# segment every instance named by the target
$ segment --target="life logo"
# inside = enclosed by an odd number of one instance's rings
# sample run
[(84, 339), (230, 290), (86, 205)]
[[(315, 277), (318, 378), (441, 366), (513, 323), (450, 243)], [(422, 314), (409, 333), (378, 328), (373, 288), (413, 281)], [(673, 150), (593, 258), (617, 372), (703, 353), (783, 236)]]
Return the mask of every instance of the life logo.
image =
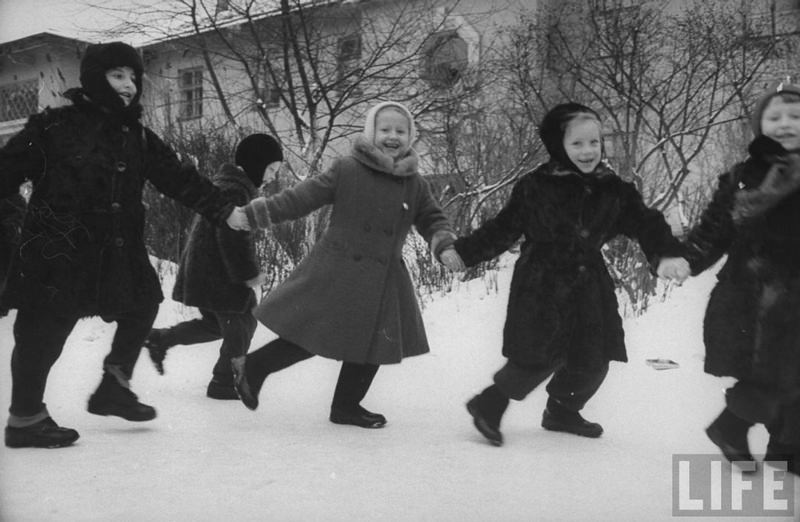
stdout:
[(795, 505), (795, 475), (786, 471), (786, 462), (774, 461), (767, 465), (750, 461), (732, 464), (719, 455), (691, 454), (674, 454), (672, 461), (672, 516), (757, 517), (793, 517)]

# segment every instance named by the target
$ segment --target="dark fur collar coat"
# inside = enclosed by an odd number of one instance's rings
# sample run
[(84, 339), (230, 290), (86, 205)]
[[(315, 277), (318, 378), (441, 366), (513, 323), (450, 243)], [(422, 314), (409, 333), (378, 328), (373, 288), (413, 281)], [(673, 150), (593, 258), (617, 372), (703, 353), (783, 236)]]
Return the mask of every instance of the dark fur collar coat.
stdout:
[(589, 175), (568, 170), (552, 160), (522, 177), (516, 184), (507, 203), (499, 213), (470, 234), (456, 241), (455, 248), (468, 266), (494, 258), (522, 239), (521, 252), (514, 269), (503, 336), (503, 354), (512, 361), (528, 365), (542, 365), (566, 360), (574, 367), (596, 367), (608, 360), (627, 361), (624, 337), (614, 286), (601, 253), (601, 246), (620, 234), (636, 240), (653, 266), (663, 257), (680, 255), (681, 248), (661, 213), (646, 206), (633, 184), (623, 181), (602, 163)]
[[(253, 239), (254, 232), (234, 231), (225, 226), (219, 227), (200, 215), (194, 218), (187, 241), (182, 253), (172, 298), (187, 305), (216, 312), (249, 313), (256, 303), (254, 291), (244, 283), (259, 274), (259, 264), (256, 257)], [(225, 164), (212, 180), (219, 188), (223, 195), (238, 206), (243, 206), (256, 196), (256, 188), (241, 168), (231, 164)]]
[(732, 212), (737, 192), (758, 189), (772, 165), (783, 158), (774, 154), (774, 142), (761, 136), (750, 145), (750, 157), (719, 178), (718, 187), (700, 220), (687, 237), (688, 257), (694, 274), (705, 270), (727, 254), (726, 262), (718, 274), (718, 282), (710, 296), (704, 323), (704, 337), (706, 348), (705, 368), (710, 374), (749, 380), (790, 391), (800, 390), (800, 191), (796, 190), (786, 195), (779, 203), (760, 215), (734, 222)]
[(0, 198), (16, 193), (26, 179), (34, 184), (21, 234), (21, 243), (12, 264), (3, 303), (10, 307), (65, 313), (83, 316), (112, 314), (155, 304), (162, 299), (159, 281), (151, 264), (144, 243), (145, 208), (142, 201), (143, 184), (149, 181), (161, 192), (222, 225), (233, 207), (208, 180), (200, 176), (194, 168), (182, 169), (175, 153), (150, 130), (135, 121), (115, 117), (78, 94), (70, 106), (46, 110), (30, 117), (23, 129), (0, 150)]

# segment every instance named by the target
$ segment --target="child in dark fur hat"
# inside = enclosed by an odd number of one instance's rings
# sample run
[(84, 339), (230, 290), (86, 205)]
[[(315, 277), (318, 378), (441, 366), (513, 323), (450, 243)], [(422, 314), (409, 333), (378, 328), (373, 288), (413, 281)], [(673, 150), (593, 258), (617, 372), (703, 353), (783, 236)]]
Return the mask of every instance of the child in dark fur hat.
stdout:
[[(163, 361), (167, 350), (173, 346), (203, 343), (223, 339), (219, 354), (206, 393), (208, 397), (223, 400), (239, 400), (233, 385), (231, 358), (246, 355), (257, 323), (251, 312), (257, 303), (253, 289), (259, 287), (264, 281), (256, 255), (253, 239), (254, 233), (218, 227), (198, 214), (193, 221), (186, 245), (183, 250), (173, 292), (173, 299), (199, 309), (202, 318), (182, 322), (167, 328), (153, 329), (145, 344), (158, 371), (163, 374)], [(284, 157), (276, 139), (264, 134), (252, 134), (243, 139), (237, 146), (235, 153), (235, 164), (224, 164), (212, 180), (229, 199), (239, 205), (244, 205), (257, 196), (258, 189), (265, 179), (269, 179), (267, 171), (276, 171)]]
[(494, 376), (494, 383), (466, 404), (476, 428), (494, 445), (502, 446), (501, 419), (511, 399), (521, 401), (551, 375), (547, 388), (549, 398), (541, 422), (545, 429), (598, 438), (603, 430), (600, 424), (586, 420), (578, 413), (604, 382), (610, 360), (627, 361), (623, 331), (613, 284), (600, 250), (605, 243), (620, 234), (637, 240), (657, 275), (682, 281), (688, 274), (688, 264), (680, 256), (682, 250), (661, 213), (646, 206), (634, 185), (619, 178), (602, 160), (600, 117), (591, 109), (575, 102), (555, 106), (543, 119), (539, 132), (551, 159), (523, 177), (515, 184), (508, 202), (499, 213), (476, 230), (455, 242), (455, 248), (468, 267), (497, 256), (523, 238), (511, 285), (502, 349), (508, 361)]
[(382, 102), (367, 112), (363, 135), (358, 136), (349, 155), (335, 161), (328, 170), (268, 198), (258, 198), (236, 213), (242, 229), (265, 228), (274, 223), (299, 218), (325, 205), (332, 205), (330, 224), (319, 241), (288, 278), (277, 287), (258, 305), (253, 315), (280, 337), (243, 357), (234, 359), (235, 385), (245, 406), (256, 410), (259, 392), (267, 376), (316, 355), (343, 361), (333, 397), (329, 419), (333, 423), (380, 429), (388, 422), (382, 414), (371, 412), (361, 405), (380, 366), (430, 351), (425, 330), (409, 275), (401, 257), (402, 246), (412, 226), (428, 241), (435, 256), (451, 269), (460, 266), (452, 246), (454, 234), (443, 211), (431, 193), (426, 180), (418, 173), (418, 157), (414, 149), (415, 123), (407, 107), (395, 102)]
[(57, 426), (43, 402), (48, 373), (60, 355), (66, 339), (79, 319), (93, 315), (117, 324), (111, 349), (104, 361), (104, 376), (87, 404), (90, 414), (119, 416), (130, 421), (148, 421), (156, 416), (155, 408), (141, 403), (130, 389), (130, 381), (142, 344), (149, 332), (163, 296), (145, 247), (142, 190), (146, 180), (160, 191), (200, 213), (217, 225), (224, 225), (234, 206), (211, 183), (191, 168), (182, 168), (177, 155), (140, 121), (143, 63), (137, 51), (126, 43), (116, 42), (88, 46), (80, 65), (80, 88), (71, 89), (64, 94), (73, 104), (30, 116), (24, 128), (0, 150), (0, 198), (12, 195), (28, 179), (33, 186), (21, 234), (21, 242), (12, 263), (2, 305), (17, 309), (14, 327), (15, 343), (11, 359), (12, 397), (5, 437), (7, 447), (57, 447), (72, 444), (79, 436), (76, 430)]
[(735, 377), (738, 381), (726, 391), (726, 407), (706, 430), (708, 436), (729, 460), (739, 463), (747, 471), (757, 467), (748, 445), (748, 430), (756, 423), (764, 424), (770, 434), (765, 460), (785, 463), (789, 471), (797, 474), (800, 455), (800, 86), (783, 82), (769, 89), (756, 104), (752, 122), (755, 138), (748, 147), (749, 157), (721, 176), (711, 201), (687, 239), (688, 255), (693, 274), (700, 274), (727, 253), (727, 260), (718, 275), (718, 282), (710, 296), (704, 320), (704, 339), (706, 348), (705, 371), (713, 375)]

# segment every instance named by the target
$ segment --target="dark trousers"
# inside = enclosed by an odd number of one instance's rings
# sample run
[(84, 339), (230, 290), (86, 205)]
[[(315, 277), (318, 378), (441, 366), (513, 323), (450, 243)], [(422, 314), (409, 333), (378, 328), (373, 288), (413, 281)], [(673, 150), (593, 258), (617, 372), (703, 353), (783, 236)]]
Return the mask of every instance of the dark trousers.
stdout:
[(494, 383), (508, 398), (521, 401), (545, 380), (552, 375), (551, 379), (546, 388), (550, 397), (568, 409), (577, 412), (581, 410), (592, 396), (597, 392), (608, 372), (608, 362), (600, 363), (593, 367), (583, 367), (575, 368), (562, 361), (557, 361), (551, 364), (543, 365), (522, 365), (510, 360), (494, 375)]
[(788, 393), (742, 379), (726, 390), (726, 404), (728, 409), (738, 417), (754, 424), (758, 423), (766, 426), (771, 436), (781, 443), (795, 446), (800, 445), (800, 393)]
[(257, 326), (257, 321), (250, 311), (243, 313), (216, 312), (200, 308), (201, 318), (182, 322), (165, 329), (160, 329), (162, 343), (167, 347), (204, 343), (222, 339), (218, 358), (212, 371), (214, 380), (223, 384), (232, 384), (233, 378), (230, 360), (246, 354)]
[[(282, 338), (278, 338), (259, 349), (248, 354), (246, 364), (249, 374), (251, 371), (258, 386), (270, 373), (274, 373), (303, 360), (313, 357), (312, 353), (293, 343)], [(355, 408), (364, 399), (378, 370), (379, 365), (343, 362), (340, 371), (332, 402), (332, 407), (343, 409)]]
[[(15, 342), (11, 360), (12, 392), (10, 414), (20, 417), (28, 417), (40, 413), (45, 407), (43, 400), (47, 379), (51, 368), (61, 354), (66, 340), (81, 316), (64, 314), (49, 315), (38, 310), (19, 309), (13, 327)], [(128, 379), (130, 379), (144, 341), (150, 330), (158, 310), (158, 305), (150, 307), (134, 310), (119, 314), (101, 316), (104, 321), (118, 323), (109, 354), (105, 357), (104, 366), (117, 366)]]

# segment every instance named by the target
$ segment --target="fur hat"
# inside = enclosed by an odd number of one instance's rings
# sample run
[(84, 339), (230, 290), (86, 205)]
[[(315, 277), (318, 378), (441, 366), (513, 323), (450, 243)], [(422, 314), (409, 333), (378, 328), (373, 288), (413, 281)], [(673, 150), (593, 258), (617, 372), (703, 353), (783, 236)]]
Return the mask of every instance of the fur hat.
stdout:
[(396, 109), (401, 113), (405, 115), (409, 122), (409, 147), (411, 147), (416, 139), (416, 128), (413, 116), (407, 107), (398, 102), (389, 101), (379, 103), (370, 108), (366, 115), (363, 133), (370, 143), (374, 143), (375, 135), (375, 125), (378, 112), (387, 108), (392, 108)]
[(268, 135), (256, 133), (245, 137), (237, 146), (235, 153), (235, 163), (242, 168), (256, 187), (262, 185), (264, 172), (267, 166), (272, 163), (283, 161), (284, 158), (280, 144), (272, 137)]
[(119, 111), (125, 108), (124, 103), (108, 82), (105, 75), (107, 71), (113, 68), (127, 66), (132, 68), (135, 75), (134, 83), (137, 91), (131, 102), (130, 107), (138, 106), (142, 88), (143, 62), (138, 52), (130, 45), (120, 42), (112, 42), (100, 44), (92, 44), (87, 47), (80, 65), (80, 84), (93, 101), (115, 111)]
[(600, 120), (598, 113), (592, 109), (584, 105), (573, 102), (568, 102), (554, 107), (545, 115), (539, 127), (539, 136), (551, 158), (565, 166), (578, 172), (580, 171), (569, 158), (563, 146), (563, 141), (568, 123), (574, 119), (578, 114), (590, 114)]
[(752, 115), (751, 123), (755, 136), (759, 136), (762, 134), (761, 129), (761, 119), (764, 111), (771, 100), (776, 96), (789, 93), (800, 97), (800, 85), (792, 84), (788, 80), (776, 83), (771, 86), (767, 90), (759, 99), (754, 108)]

